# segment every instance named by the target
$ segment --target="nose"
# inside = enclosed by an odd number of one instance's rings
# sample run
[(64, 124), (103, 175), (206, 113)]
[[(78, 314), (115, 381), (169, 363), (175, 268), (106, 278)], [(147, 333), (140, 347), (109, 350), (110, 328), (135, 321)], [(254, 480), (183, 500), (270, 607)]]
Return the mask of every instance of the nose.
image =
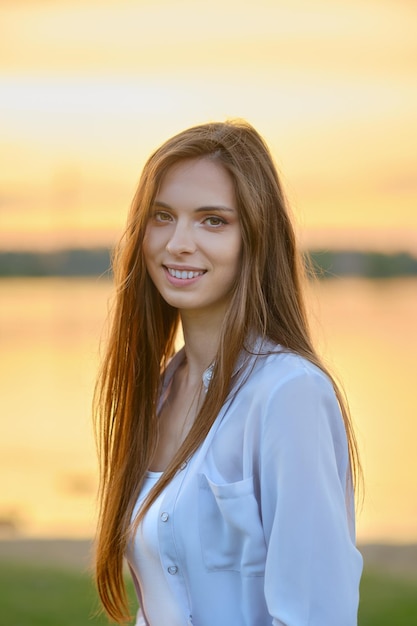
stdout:
[(192, 225), (182, 224), (178, 221), (174, 230), (166, 245), (166, 250), (173, 255), (180, 255), (186, 253), (193, 253), (196, 249), (193, 233)]

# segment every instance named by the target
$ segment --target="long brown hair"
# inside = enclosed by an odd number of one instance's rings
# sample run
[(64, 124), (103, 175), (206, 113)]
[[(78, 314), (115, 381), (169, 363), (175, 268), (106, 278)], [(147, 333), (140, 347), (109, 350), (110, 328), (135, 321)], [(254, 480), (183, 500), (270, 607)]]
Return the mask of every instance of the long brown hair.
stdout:
[[(265, 337), (306, 358), (328, 373), (312, 345), (303, 296), (305, 275), (305, 265), (297, 247), (293, 228), (283, 191), (269, 150), (261, 136), (246, 122), (209, 123), (188, 129), (170, 139), (151, 155), (144, 168), (131, 208), (126, 231), (114, 255), (116, 296), (108, 345), (96, 387), (95, 410), (101, 469), (99, 522), (96, 546), (96, 582), (103, 606), (110, 617), (121, 624), (130, 618), (123, 578), (123, 559), (132, 523), (132, 513), (144, 477), (154, 453), (158, 437), (156, 409), (163, 371), (172, 354), (179, 325), (179, 313), (162, 299), (147, 274), (142, 248), (149, 212), (163, 178), (170, 167), (181, 160), (201, 158), (213, 159), (228, 171), (234, 183), (242, 236), (242, 266), (222, 328), (212, 379), (203, 405), (188, 435), (163, 475), (149, 495), (140, 513), (141, 517), (185, 461), (194, 453), (206, 436), (230, 391), (233, 368), (249, 334)], [(356, 476), (359, 466), (356, 443), (345, 401), (334, 379), (330, 376), (342, 410), (349, 445), (352, 476)]]

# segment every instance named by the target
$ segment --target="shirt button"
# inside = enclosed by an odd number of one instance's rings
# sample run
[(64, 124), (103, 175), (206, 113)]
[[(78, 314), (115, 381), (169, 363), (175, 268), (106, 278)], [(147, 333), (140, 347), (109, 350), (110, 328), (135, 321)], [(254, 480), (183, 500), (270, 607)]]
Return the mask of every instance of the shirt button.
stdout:
[(162, 521), (163, 522), (167, 522), (169, 518), (169, 514), (167, 512), (163, 512), (160, 517), (160, 518)]
[(180, 470), (184, 470), (187, 466), (187, 462), (186, 461), (182, 463), (180, 467)]
[(168, 572), (170, 575), (174, 575), (177, 574), (178, 570), (178, 567), (176, 566), (169, 566), (168, 568)]

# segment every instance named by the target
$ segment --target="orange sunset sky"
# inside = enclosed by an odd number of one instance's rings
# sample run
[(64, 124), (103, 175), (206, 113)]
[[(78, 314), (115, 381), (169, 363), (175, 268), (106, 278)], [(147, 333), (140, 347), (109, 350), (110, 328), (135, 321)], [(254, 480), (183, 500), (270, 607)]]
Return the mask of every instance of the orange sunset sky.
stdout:
[(134, 0), (0, 0), (0, 249), (111, 245), (119, 235), (145, 157), (167, 137), (191, 124), (240, 116), (254, 124), (271, 145), (300, 225), (303, 241), (309, 245), (360, 247), (417, 252), (417, 4), (412, 0), (253, 0), (238, 2), (234, 0), (191, 1)]

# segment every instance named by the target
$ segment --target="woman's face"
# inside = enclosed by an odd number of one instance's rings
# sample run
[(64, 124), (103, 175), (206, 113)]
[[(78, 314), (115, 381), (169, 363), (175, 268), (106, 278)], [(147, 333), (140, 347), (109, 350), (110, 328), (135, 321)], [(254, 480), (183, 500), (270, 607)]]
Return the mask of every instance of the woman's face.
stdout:
[(172, 306), (179, 309), (183, 315), (206, 313), (222, 318), (229, 303), (231, 291), (241, 266), (242, 237), (232, 178), (222, 166), (211, 160), (203, 158), (183, 161), (171, 167), (163, 179), (150, 214), (144, 241), (144, 255), (148, 272), (154, 284), (163, 298)]

